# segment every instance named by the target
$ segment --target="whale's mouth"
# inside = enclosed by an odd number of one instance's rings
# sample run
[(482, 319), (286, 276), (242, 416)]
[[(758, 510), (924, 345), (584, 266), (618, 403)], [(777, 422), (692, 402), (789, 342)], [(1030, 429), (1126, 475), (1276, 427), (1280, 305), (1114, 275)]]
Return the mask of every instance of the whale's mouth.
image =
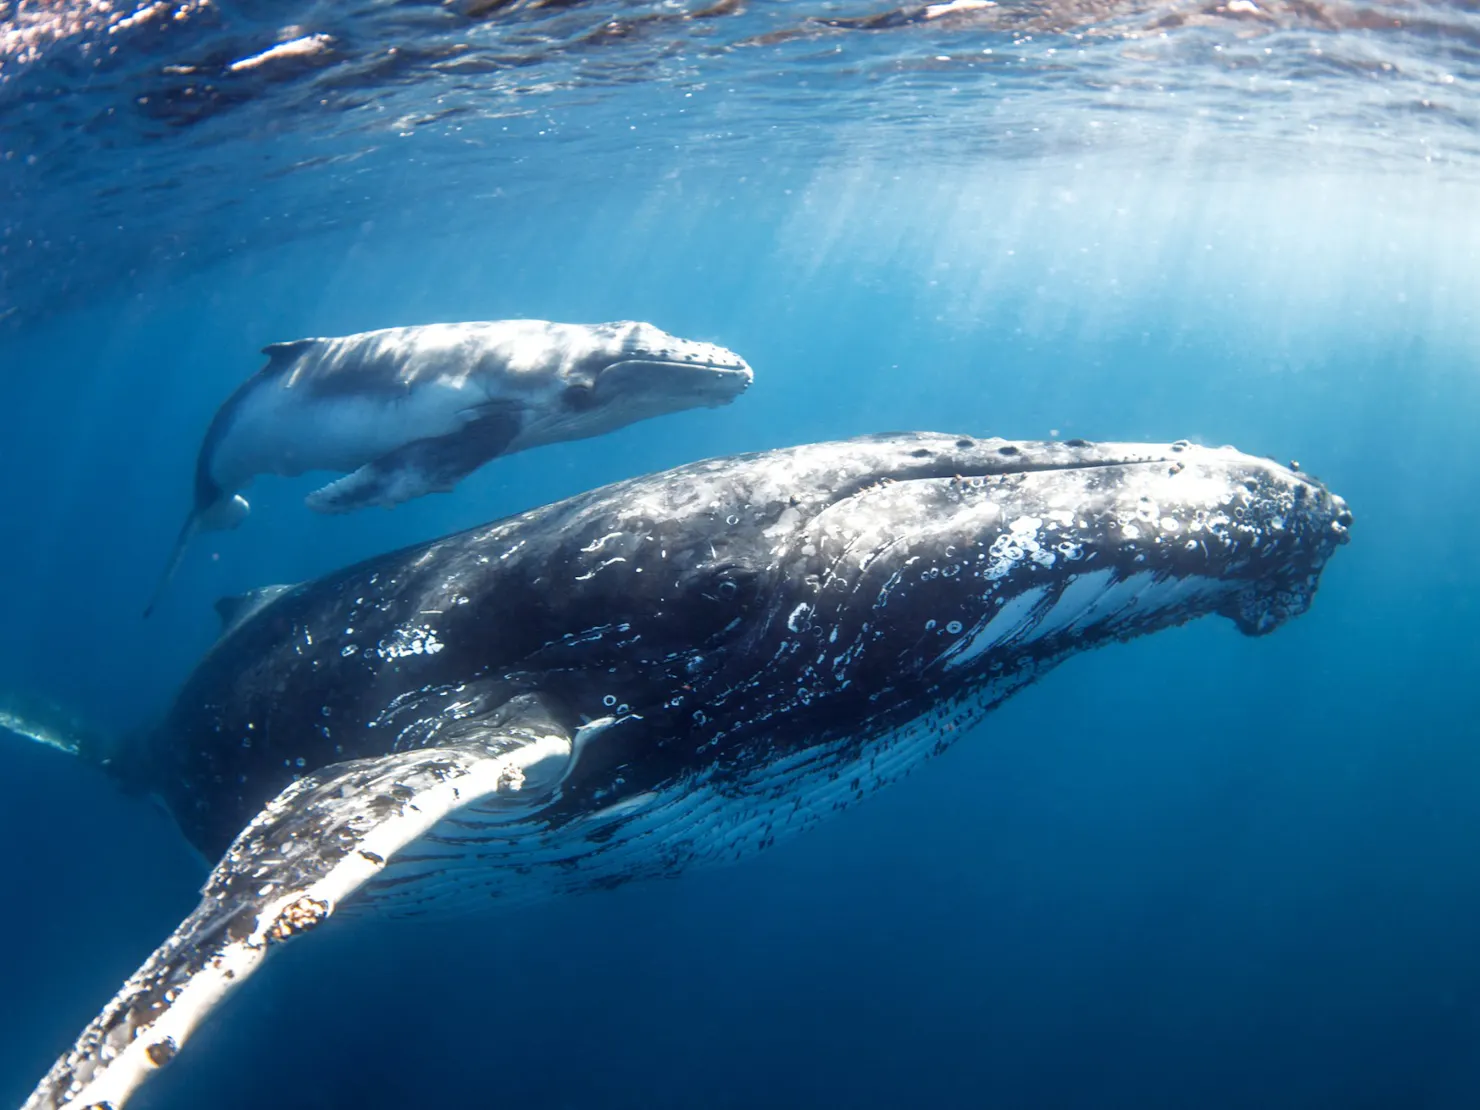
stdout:
[(733, 356), (725, 360), (718, 357), (686, 359), (659, 356), (624, 358), (605, 367), (598, 378), (597, 387), (643, 390), (685, 397), (693, 405), (719, 406), (730, 402), (748, 389), (753, 380), (753, 371), (743, 360)]

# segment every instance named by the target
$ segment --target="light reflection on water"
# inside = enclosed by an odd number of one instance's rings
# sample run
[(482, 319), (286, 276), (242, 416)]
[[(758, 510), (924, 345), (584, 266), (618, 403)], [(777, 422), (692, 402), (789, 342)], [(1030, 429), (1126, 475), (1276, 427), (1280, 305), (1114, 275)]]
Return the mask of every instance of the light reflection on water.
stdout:
[(199, 0), (131, 7), (90, 0), (86, 4), (0, 6), (0, 319), (14, 322), (171, 261), (197, 262), (233, 250), (440, 204), (445, 227), (464, 209), (558, 187), (597, 191), (612, 179), (659, 181), (706, 173), (748, 184), (830, 167), (956, 167), (1107, 158), (1160, 174), (1303, 168), (1315, 172), (1389, 170), (1464, 177), (1474, 150), (1472, 85), (1480, 17), (1452, 6), (1247, 0), (1155, 3), (962, 1), (897, 8), (867, 3), (478, 3), (347, 8), (222, 4)]

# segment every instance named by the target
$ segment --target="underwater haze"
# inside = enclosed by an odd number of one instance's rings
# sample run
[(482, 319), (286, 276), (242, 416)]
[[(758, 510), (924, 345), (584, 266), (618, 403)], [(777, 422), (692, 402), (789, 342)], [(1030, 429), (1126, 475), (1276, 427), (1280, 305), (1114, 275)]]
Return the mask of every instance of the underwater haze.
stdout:
[[(795, 1107), (1467, 1108), (1480, 1105), (1480, 746), (1476, 742), (1480, 449), (1480, 19), (1466, 5), (1270, 0), (974, 0), (890, 9), (888, 1), (298, 3), (294, 0), (0, 3), (0, 642), (0, 704), (50, 706), (111, 736), (149, 728), (219, 632), (216, 598), (294, 581), (614, 481), (706, 457), (898, 429), (999, 436), (1220, 443), (1299, 464), (1347, 500), (1357, 520), (1307, 613), (1265, 638), (1215, 617), (1069, 660), (900, 783), (811, 833), (737, 865), (480, 916), (341, 919), (270, 961), (130, 1108), (513, 1106), (533, 1110)], [(259, 479), (243, 527), (198, 538), (152, 619), (139, 617), (190, 502), (196, 454), (210, 417), (274, 342), (412, 324), (519, 317), (581, 322), (632, 319), (738, 351), (757, 375), (739, 400), (493, 461), (446, 495), (330, 518), (301, 503), (325, 476)], [(0, 1106), (18, 1106), (75, 1035), (193, 906), (207, 871), (166, 814), (55, 750), (0, 732)]]

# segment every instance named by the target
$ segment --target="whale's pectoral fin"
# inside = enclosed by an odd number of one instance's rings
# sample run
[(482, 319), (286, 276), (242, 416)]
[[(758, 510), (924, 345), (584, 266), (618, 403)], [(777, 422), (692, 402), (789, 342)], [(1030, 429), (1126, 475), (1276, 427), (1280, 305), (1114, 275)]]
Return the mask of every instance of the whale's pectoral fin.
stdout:
[(540, 804), (567, 774), (573, 757), (573, 737), (527, 696), (501, 707), (496, 727), (458, 721), (455, 743), (329, 766), (292, 784), (269, 803), (236, 839), (207, 880), (199, 906), (124, 986), (35, 1090), (23, 1110), (56, 1110), (62, 1106), (122, 1108), (133, 1089), (172, 1058), (201, 1021), (280, 944), (319, 925), (382, 870), (390, 860), (450, 814), (468, 805), (508, 805)]
[(518, 406), (496, 402), (471, 411), (469, 420), (456, 433), (413, 441), (366, 464), (351, 473), (309, 494), (305, 502), (311, 509), (326, 513), (342, 513), (374, 505), (389, 507), (430, 493), (450, 491), (463, 477), (506, 450), (521, 430), (521, 418)]

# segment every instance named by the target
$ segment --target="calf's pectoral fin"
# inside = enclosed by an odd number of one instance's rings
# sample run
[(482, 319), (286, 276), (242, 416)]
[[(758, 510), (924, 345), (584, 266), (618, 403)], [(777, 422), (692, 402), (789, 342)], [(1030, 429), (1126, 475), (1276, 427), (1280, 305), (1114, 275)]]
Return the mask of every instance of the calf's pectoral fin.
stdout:
[(412, 441), (367, 463), (352, 472), (308, 495), (305, 502), (312, 510), (327, 513), (342, 513), (374, 505), (389, 507), (434, 492), (447, 492), (473, 470), (504, 452), (519, 433), (521, 420), (517, 407), (495, 403), (471, 411), (469, 420), (458, 430), (447, 435)]
[(237, 986), (252, 974), (275, 946), (315, 927), (382, 871), (387, 862), (453, 811), (506, 793), (535, 803), (564, 777), (572, 758), (572, 736), (543, 713), (515, 714), (497, 728), (464, 728), (457, 743), (333, 765), (293, 783), (266, 806), (238, 837), (209, 877), (197, 908), (129, 980), (32, 1094), (22, 1110), (56, 1110), (64, 1106), (121, 1108), (139, 1083), (170, 1061), (201, 1021)]

